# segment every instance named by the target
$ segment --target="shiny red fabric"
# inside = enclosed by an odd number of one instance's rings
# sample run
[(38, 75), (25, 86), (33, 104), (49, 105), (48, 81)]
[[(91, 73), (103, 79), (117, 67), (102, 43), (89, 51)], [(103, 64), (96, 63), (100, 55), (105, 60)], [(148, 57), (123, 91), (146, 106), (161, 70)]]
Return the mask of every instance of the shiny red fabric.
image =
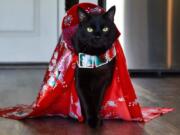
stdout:
[[(57, 44), (50, 62), (37, 98), (35, 102), (30, 105), (18, 105), (14, 107), (4, 108), (0, 108), (0, 116), (13, 119), (20, 119), (37, 117), (44, 116), (54, 116), (71, 117), (83, 122), (83, 116), (81, 110), (79, 99), (76, 91), (75, 84), (74, 72), (77, 65), (78, 58), (76, 53), (74, 51), (71, 41), (72, 35), (76, 32), (78, 24), (77, 9), (78, 6), (86, 10), (87, 12), (96, 14), (105, 13), (104, 9), (96, 5), (88, 3), (83, 3), (74, 6), (69, 10), (63, 20), (62, 27), (62, 34), (58, 44)], [(161, 108), (151, 107), (141, 108), (137, 100), (136, 94), (132, 84), (130, 78), (127, 68), (126, 61), (124, 54), (118, 39), (119, 33), (117, 39), (114, 44), (116, 51), (116, 64), (111, 85), (106, 90), (102, 104), (100, 113), (102, 118), (107, 119), (121, 119), (131, 121), (135, 121), (146, 122), (160, 115), (168, 112), (174, 110), (170, 108)]]

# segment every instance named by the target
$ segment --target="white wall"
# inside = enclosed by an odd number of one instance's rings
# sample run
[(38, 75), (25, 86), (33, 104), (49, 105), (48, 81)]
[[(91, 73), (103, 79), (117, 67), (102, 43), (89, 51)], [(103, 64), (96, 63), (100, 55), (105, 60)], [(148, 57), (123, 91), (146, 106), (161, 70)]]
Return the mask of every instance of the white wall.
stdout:
[(59, 19), (57, 14), (58, 0), (4, 0), (0, 0), (0, 63), (31, 62), (48, 62), (51, 56), (55, 46), (57, 42), (57, 23)]
[[(59, 11), (58, 15), (59, 13), (58, 24), (59, 24), (57, 30), (58, 28), (58, 34), (60, 37), (61, 31), (61, 26), (62, 20), (65, 15), (65, 0), (59, 0), (59, 2), (58, 13)], [(58, 36), (58, 38), (59, 38), (59, 37)]]
[(93, 3), (97, 4), (97, 0), (80, 0), (78, 1), (82, 3), (83, 2), (85, 2)]

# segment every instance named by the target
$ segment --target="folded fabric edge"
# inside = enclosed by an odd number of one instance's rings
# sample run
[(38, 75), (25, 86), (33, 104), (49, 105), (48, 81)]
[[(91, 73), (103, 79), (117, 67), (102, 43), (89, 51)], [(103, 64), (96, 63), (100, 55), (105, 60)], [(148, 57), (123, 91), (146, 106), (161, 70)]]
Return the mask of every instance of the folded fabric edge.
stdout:
[(151, 121), (151, 120), (161, 116), (162, 115), (163, 115), (170, 112), (174, 111), (174, 108), (169, 108), (155, 107), (142, 107), (141, 109), (144, 120), (144, 122), (148, 122)]

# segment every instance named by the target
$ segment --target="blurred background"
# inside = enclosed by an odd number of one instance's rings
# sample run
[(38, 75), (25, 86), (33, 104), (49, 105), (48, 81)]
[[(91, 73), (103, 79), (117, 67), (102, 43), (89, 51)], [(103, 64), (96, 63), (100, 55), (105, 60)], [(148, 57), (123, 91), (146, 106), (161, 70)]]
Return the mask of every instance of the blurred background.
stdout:
[(99, 131), (95, 132), (91, 130), (84, 124), (71, 120), (64, 119), (60, 117), (43, 118), (35, 119), (30, 119), (22, 121), (16, 121), (0, 118), (0, 135), (40, 135), (44, 134), (49, 135), (55, 134), (92, 135), (96, 134), (105, 135), (158, 135), (180, 135), (180, 128), (179, 130), (180, 121), (179, 117), (180, 111), (180, 55), (180, 0), (0, 0), (0, 107), (13, 106), (17, 104), (31, 104), (36, 98), (51, 56), (61, 33), (61, 22), (63, 17), (68, 9), (75, 4), (82, 2), (89, 2), (97, 4), (109, 10), (112, 5), (116, 5), (116, 9), (115, 22), (121, 32), (120, 41), (126, 57), (128, 68), (130, 72), (132, 82), (137, 94), (141, 106), (150, 106), (171, 107), (175, 108), (175, 111), (145, 124), (144, 123), (126, 122), (120, 120), (114, 121), (106, 120), (104, 126)]
[(180, 72), (180, 42), (179, 38), (180, 30), (180, 0), (72, 0), (12, 0), (0, 0), (0, 66), (31, 65), (47, 65), (49, 61), (54, 48), (61, 32), (61, 22), (66, 10), (73, 5), (80, 2), (91, 2), (97, 4), (107, 9), (113, 5), (116, 5), (117, 12), (116, 13), (115, 21), (121, 33), (120, 39), (126, 56), (128, 68), (131, 72), (148, 72), (148, 71), (160, 73), (165, 72)]

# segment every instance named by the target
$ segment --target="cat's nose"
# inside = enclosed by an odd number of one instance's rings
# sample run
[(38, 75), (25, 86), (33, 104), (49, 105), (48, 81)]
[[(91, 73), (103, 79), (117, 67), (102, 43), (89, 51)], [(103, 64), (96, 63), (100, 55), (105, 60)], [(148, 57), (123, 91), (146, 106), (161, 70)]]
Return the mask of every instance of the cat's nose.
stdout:
[(98, 32), (97, 31), (94, 35), (96, 39), (97, 39), (101, 38), (101, 34)]

